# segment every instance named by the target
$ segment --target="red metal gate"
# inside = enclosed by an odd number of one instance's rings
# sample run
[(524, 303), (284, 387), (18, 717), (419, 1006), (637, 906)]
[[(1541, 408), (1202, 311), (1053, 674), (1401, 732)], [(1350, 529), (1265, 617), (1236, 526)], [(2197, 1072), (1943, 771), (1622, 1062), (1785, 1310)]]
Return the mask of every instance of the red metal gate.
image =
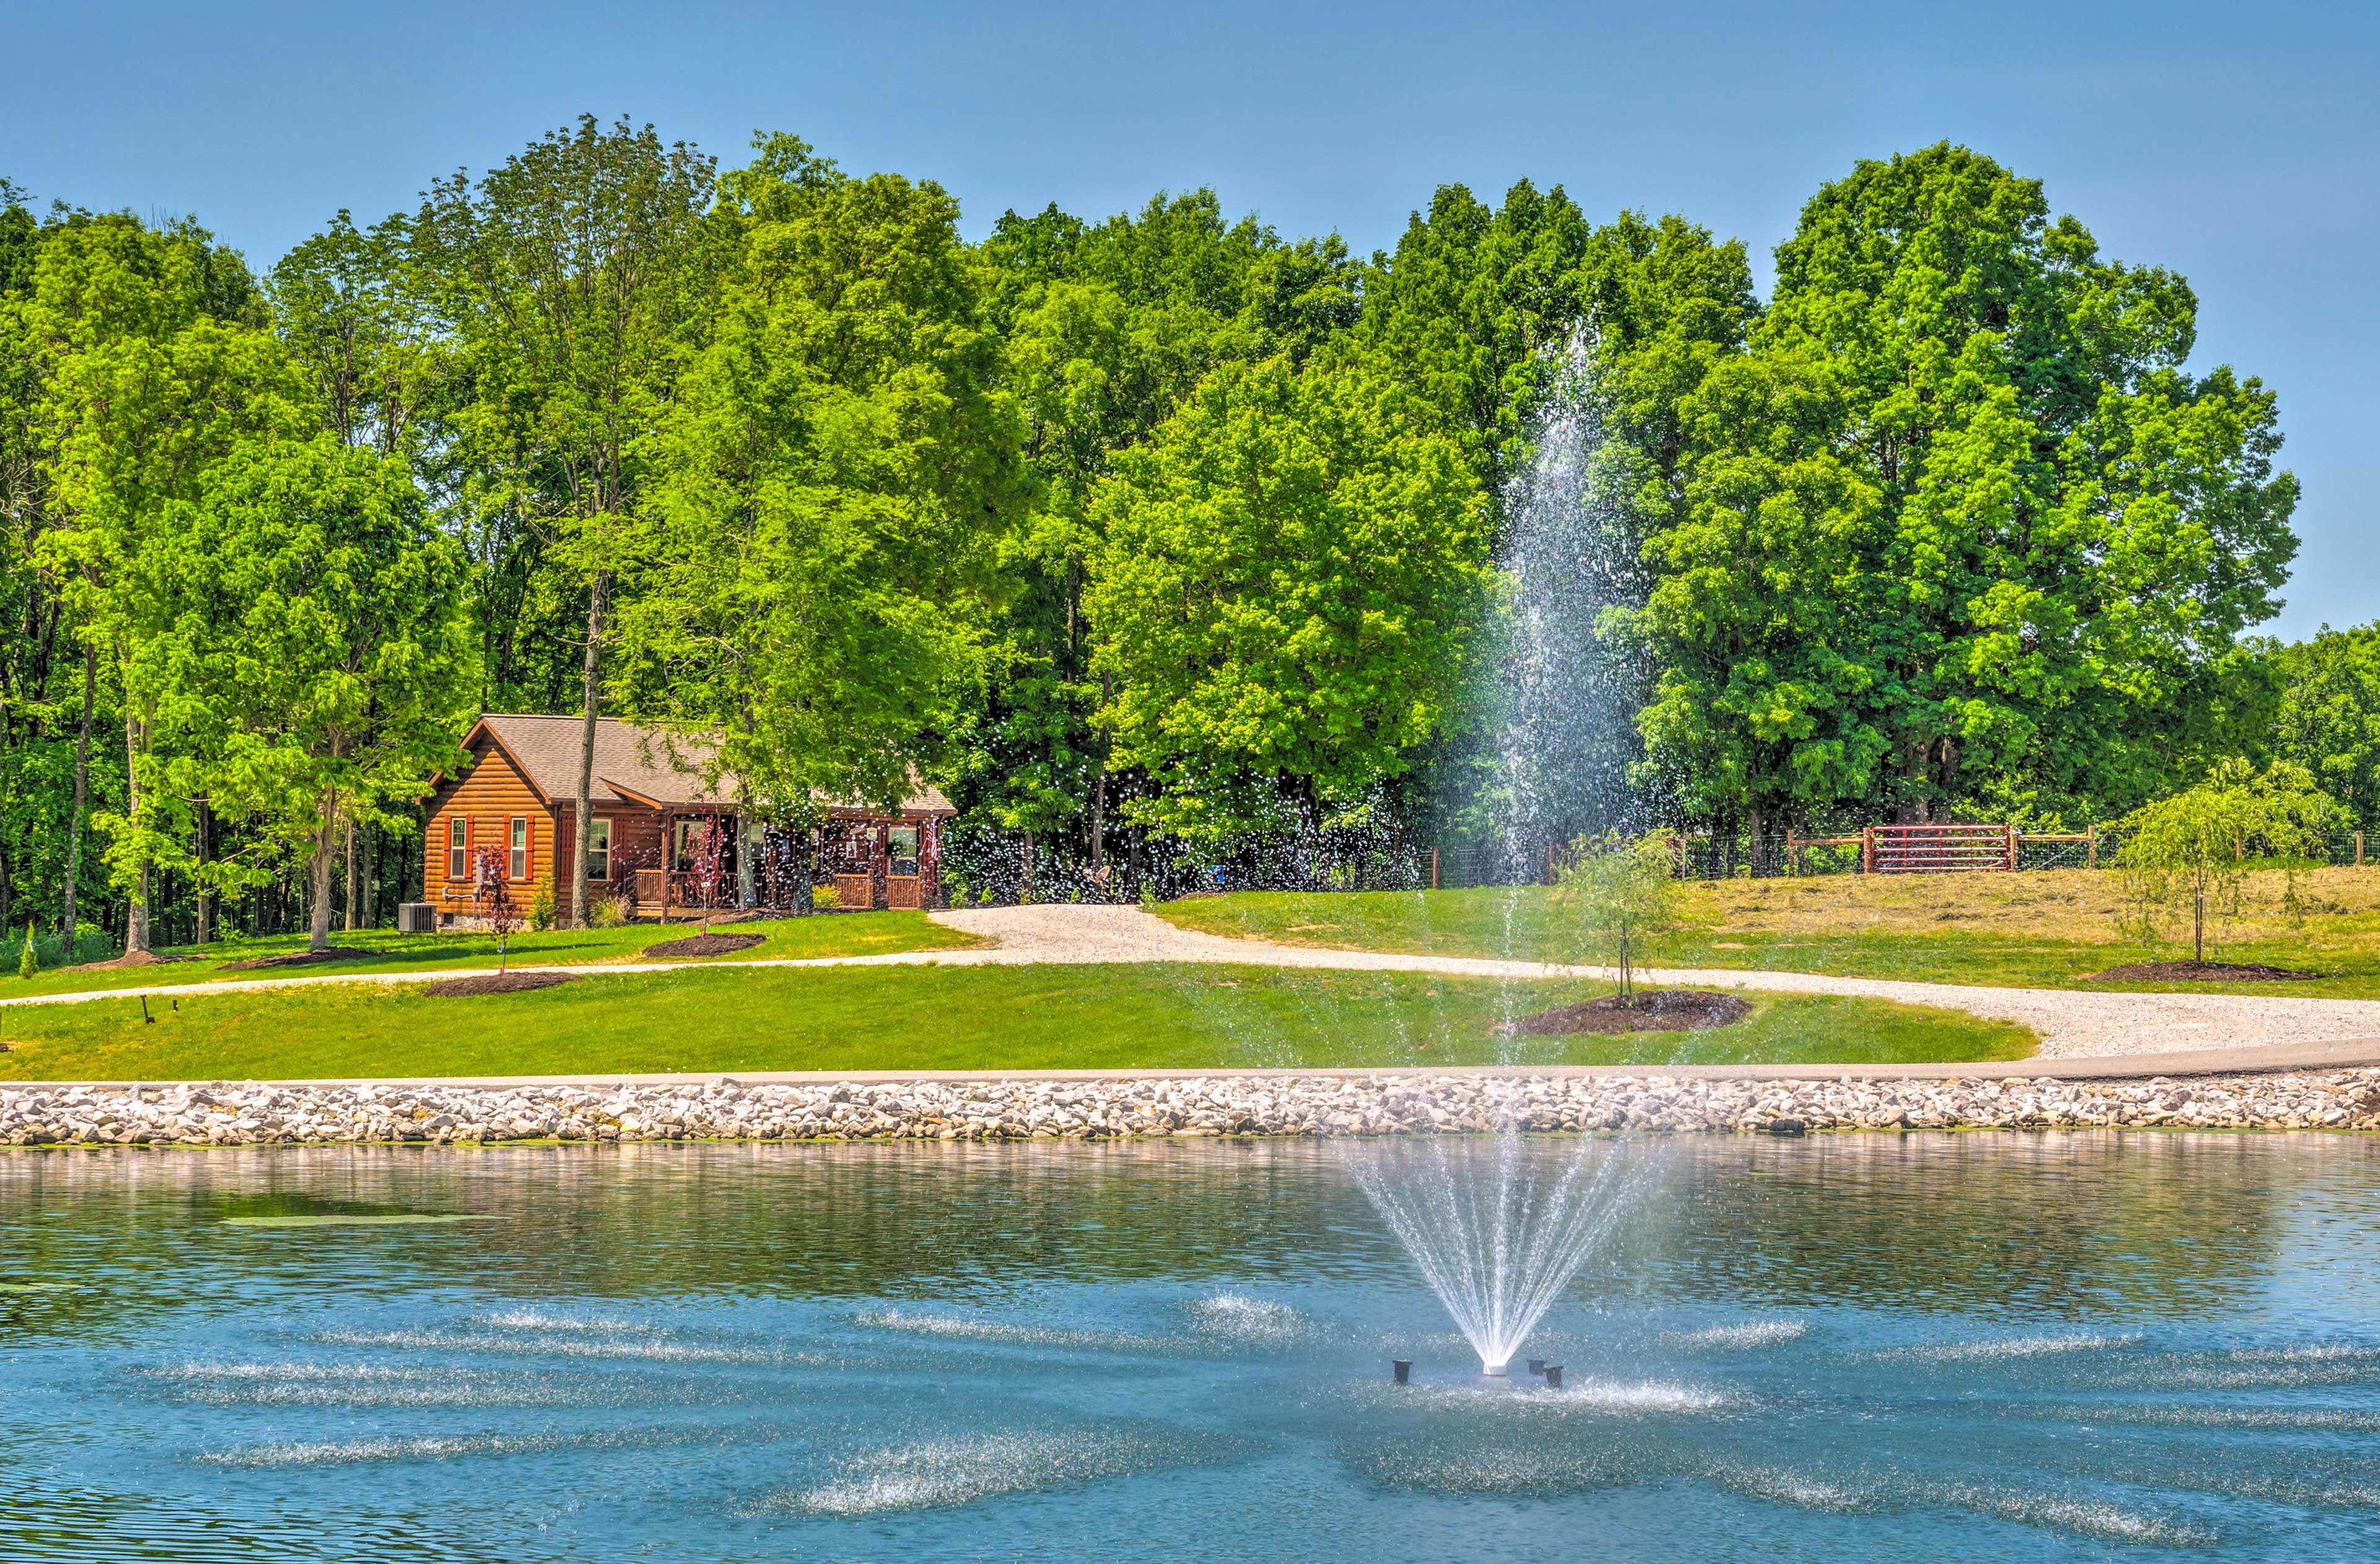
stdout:
[(2012, 871), (2017, 867), (2018, 832), (2013, 825), (1956, 825), (1869, 826), (1862, 833), (1863, 869), (1869, 873), (1912, 873), (1973, 871)]

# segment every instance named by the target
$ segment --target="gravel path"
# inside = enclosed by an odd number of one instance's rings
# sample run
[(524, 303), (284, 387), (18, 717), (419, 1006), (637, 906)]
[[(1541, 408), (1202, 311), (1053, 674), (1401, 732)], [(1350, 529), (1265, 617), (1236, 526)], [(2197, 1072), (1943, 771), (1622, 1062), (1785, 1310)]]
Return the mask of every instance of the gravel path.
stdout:
[[(2132, 993), (2013, 988), (1732, 969), (1662, 969), (1645, 972), (1647, 981), (1781, 992), (1846, 995), (1953, 1008), (2032, 1027), (2042, 1039), (2037, 1058), (2103, 1057), (2335, 1041), (2380, 1034), (2380, 1002), (2256, 995)], [(1047, 905), (951, 911), (933, 915), (938, 922), (998, 941), (998, 957), (1051, 963), (1144, 961), (1206, 962), (1327, 969), (1420, 971), (1518, 978), (1560, 976), (1612, 976), (1608, 968), (1544, 965), (1528, 962), (1284, 946), (1184, 931), (1135, 906)]]
[[(1733, 969), (1658, 969), (1643, 974), (1648, 981), (1778, 992), (1849, 995), (1951, 1008), (2026, 1025), (2041, 1037), (2038, 1058), (2096, 1058), (2323, 1043), (2380, 1036), (2380, 1001), (2252, 995), (2133, 993), (2011, 988)], [(553, 968), (516, 966), (516, 971), (557, 970), (596, 976), (838, 965), (1090, 964), (1158, 962), (1222, 964), (1326, 970), (1411, 971), (1523, 979), (1572, 976), (1610, 977), (1609, 968), (1549, 965), (1530, 962), (1288, 946), (1185, 931), (1132, 905), (1038, 905), (953, 910), (931, 915), (939, 923), (996, 942), (990, 948), (796, 960), (623, 963)], [(330, 983), (414, 984), (484, 974), (484, 968), (369, 974), (327, 974), (204, 984), (164, 985), (0, 1000), (0, 1007), (262, 990)]]

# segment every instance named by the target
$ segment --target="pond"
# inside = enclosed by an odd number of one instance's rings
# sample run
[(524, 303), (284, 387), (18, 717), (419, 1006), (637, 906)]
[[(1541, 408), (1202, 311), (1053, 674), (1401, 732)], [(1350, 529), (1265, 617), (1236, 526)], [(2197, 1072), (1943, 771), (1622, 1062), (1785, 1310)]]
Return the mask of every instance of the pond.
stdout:
[(1524, 1349), (1565, 1366), (1560, 1391), (1524, 1374), (1491, 1383), (1328, 1144), (1281, 1142), (22, 1153), (1, 1158), (0, 1558), (229, 1559), (1400, 1559), (1609, 1558), (1828, 1559), (2370, 1557), (2380, 1538), (2380, 1147), (2339, 1136), (2042, 1134), (1680, 1138), (1652, 1143), (1627, 1216)]

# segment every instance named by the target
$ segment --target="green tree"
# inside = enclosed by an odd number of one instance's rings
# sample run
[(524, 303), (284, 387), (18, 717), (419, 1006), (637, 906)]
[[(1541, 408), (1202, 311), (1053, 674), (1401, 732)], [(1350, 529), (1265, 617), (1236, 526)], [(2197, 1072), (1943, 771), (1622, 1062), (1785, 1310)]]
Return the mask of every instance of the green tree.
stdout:
[(2258, 773), (2243, 759), (2217, 761), (2203, 782), (2131, 812), (2119, 827), (2125, 839), (2118, 859), (2124, 885), (2128, 927), (2151, 942), (2161, 940), (2169, 917), (2179, 915), (2190, 922), (2192, 961), (2204, 962), (2208, 926), (2236, 915), (2247, 873), (2276, 861), (2291, 869), (2322, 853), (2324, 834), (2336, 826), (2340, 812), (2303, 768), (2283, 760)]
[(1179, 831), (1230, 831), (1283, 795), (1315, 814), (1361, 806), (1447, 721), (1488, 594), (1487, 504), (1456, 442), (1422, 426), (1405, 391), (1358, 367), (1292, 369), (1284, 358), (1218, 369), (1148, 444), (1123, 454), (1093, 506), (1101, 539), (1085, 602), (1099, 636), (1093, 666), (1112, 691), (1098, 720), (1113, 736), (1117, 764), (1143, 767), (1164, 791), (1139, 806), (1142, 818)]
[(1676, 878), (1677, 844), (1670, 832), (1657, 830), (1626, 839), (1614, 834), (1575, 840), (1559, 868), (1550, 926), (1563, 961), (1578, 964), (1593, 958), (1618, 968), (1618, 995), (1625, 1007), (1635, 1001), (1635, 970), (1647, 948), (1675, 935), (1688, 915), (1684, 890)]
[(1014, 405), (997, 389), (998, 345), (978, 321), (978, 276), (956, 233), (957, 205), (941, 188), (889, 175), (847, 177), (792, 136), (762, 139), (756, 163), (722, 181), (742, 238), (710, 345), (689, 371), (667, 430), (621, 634), (615, 689), (624, 707), (680, 734), (720, 734), (704, 763), (734, 777), (747, 800), (779, 818), (805, 818), (814, 794), (896, 801), (979, 689), (996, 541), (1018, 508)]
[(2352, 829), (2380, 828), (2380, 624), (2338, 632), (2325, 625), (2311, 640), (2286, 646), (2267, 646), (2266, 653), (2281, 687), (2273, 742), (2278, 755), (2309, 770), (2323, 789), (2342, 803)]
[[(1652, 624), (1660, 660), (1687, 688), (1719, 688), (1743, 648), (1706, 632), (1716, 620), (1779, 627), (1783, 645), (1824, 649), (1830, 691), (1794, 718), (1756, 698), (1712, 709), (1706, 721), (1672, 701), (1647, 717), (1657, 753), (1694, 774), (1700, 752), (1769, 750), (1746, 765), (1744, 812), (1795, 815), (1831, 800), (1923, 820), (1971, 808), (2058, 816), (2127, 807), (2161, 788), (2177, 764), (2238, 748), (2260, 711), (2253, 660), (2237, 634), (2268, 614), (2296, 543), (2287, 526), (2297, 485), (2271, 464), (2279, 443), (2272, 394), (2222, 367), (2194, 378), (2180, 368), (2194, 341), (2195, 297), (2174, 274), (2106, 261), (2081, 223), (2051, 214), (2039, 185), (1948, 144), (1857, 168), (1814, 197), (1779, 253), (1776, 295), (1750, 340), (1743, 380), (1718, 376), (1684, 404), (1691, 449), (1679, 527), (1690, 533), (1720, 509), (1749, 515), (1746, 473), (1766, 464), (1800, 472), (1833, 499), (1787, 514), (1725, 561), (1689, 535), (1656, 539), (1670, 601)], [(1795, 628), (1821, 592), (1836, 598), (1835, 626), (1817, 637)]]
[(209, 468), (196, 500), (176, 507), (167, 558), (176, 617), (148, 660), (147, 690), (171, 752), (162, 772), (178, 796), (207, 796), (223, 818), (256, 825), (248, 859), (218, 859), (209, 872), (234, 883), (285, 849), (307, 860), (310, 949), (329, 949), (334, 858), (357, 822), (401, 827), (392, 808), (412, 804), (426, 791), (427, 778), (464, 763), (455, 737), (468, 724), (479, 688), (461, 550), (437, 529), (404, 466), (323, 433), (308, 440), (242, 444)]
[(109, 839), (107, 863), (128, 900), (126, 953), (147, 951), (152, 869), (187, 858), (188, 800), (159, 786), (164, 758), (154, 748), (164, 639), (180, 611), (170, 591), (175, 505), (194, 496), (209, 466), (242, 439), (304, 427), (303, 390), (287, 371), (243, 268), (190, 223), (152, 229), (125, 215), (69, 222), (44, 241), (36, 262), (28, 335), (44, 368), (42, 419), (58, 523), (38, 540), (38, 558), (60, 576), (87, 646), (110, 661), (123, 697), (128, 789), (124, 808), (95, 811), (92, 821)]
[[(461, 172), (432, 186), (414, 227), (414, 246), (458, 343), (472, 390), (452, 418), (462, 444), (468, 506), (534, 527), (539, 559), (586, 588), (578, 696), (584, 724), (575, 808), (577, 843), (586, 843), (604, 637), (623, 539), (649, 473), (652, 437), (664, 418), (685, 367), (698, 353), (711, 307), (718, 246), (710, 222), (715, 164), (705, 154), (624, 121), (605, 130), (591, 115), (533, 144), (474, 183)], [(570, 867), (569, 921), (583, 927), (588, 903), (584, 850)]]

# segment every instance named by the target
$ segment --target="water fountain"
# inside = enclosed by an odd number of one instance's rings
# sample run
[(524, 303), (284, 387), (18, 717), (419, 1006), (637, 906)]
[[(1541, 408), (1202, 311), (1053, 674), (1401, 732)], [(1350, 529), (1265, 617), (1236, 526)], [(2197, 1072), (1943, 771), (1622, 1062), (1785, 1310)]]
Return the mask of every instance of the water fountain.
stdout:
[(1506, 1377), (1513, 1354), (1588, 1257), (1602, 1245), (1623, 1213), (1644, 1160), (1621, 1143), (1579, 1138), (1567, 1150), (1507, 1131), (1484, 1140), (1433, 1140), (1425, 1153), (1361, 1146), (1348, 1155), (1349, 1168), (1356, 1183), (1418, 1265), (1427, 1281), (1480, 1358), (1484, 1376)]
[[(1583, 326), (1564, 346), (1533, 430), (1532, 459), (1506, 485), (1498, 563), (1510, 594), (1495, 652), (1475, 697), (1494, 747), (1484, 808), (1510, 880), (1534, 880), (1548, 847), (1580, 832), (1638, 825), (1646, 810), (1631, 773), (1645, 675), (1611, 615), (1642, 601), (1643, 457), (1626, 443), (1608, 438), (1595, 330)], [(1616, 1147), (1581, 1141), (1563, 1158), (1542, 1153), (1508, 1126), (1487, 1143), (1455, 1150), (1439, 1142), (1419, 1175), (1358, 1151), (1350, 1161), (1355, 1181), (1408, 1251), (1479, 1356), (1486, 1376), (1505, 1376), (1512, 1353), (1615, 1224), (1633, 1160)]]

